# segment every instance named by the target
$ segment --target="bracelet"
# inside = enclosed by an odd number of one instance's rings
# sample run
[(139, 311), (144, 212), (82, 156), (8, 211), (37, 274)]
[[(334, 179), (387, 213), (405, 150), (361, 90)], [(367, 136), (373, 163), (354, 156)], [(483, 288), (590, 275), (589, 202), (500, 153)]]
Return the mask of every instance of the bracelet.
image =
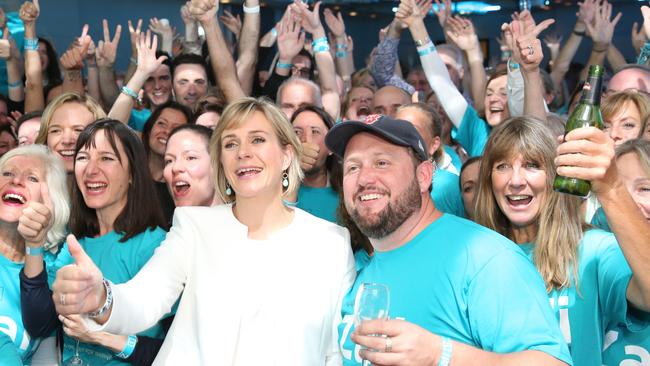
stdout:
[(111, 286), (110, 282), (104, 278), (102, 282), (106, 291), (106, 300), (103, 306), (97, 311), (88, 313), (88, 317), (92, 318), (96, 318), (101, 316), (108, 311), (111, 307), (113, 302), (113, 298)]
[(270, 32), (271, 32), (271, 33), (273, 37), (277, 37), (278, 33), (275, 27), (273, 27)]
[(259, 13), (260, 11), (260, 7), (259, 5), (251, 7), (247, 7), (246, 5), (243, 5), (243, 12), (249, 14)]
[(33, 39), (25, 38), (24, 41), (24, 45), (23, 49), (26, 51), (38, 51), (38, 40), (37, 38)]
[(335, 54), (336, 58), (346, 58), (347, 56), (347, 51), (343, 50), (339, 50), (338, 52), (337, 50)]
[(414, 41), (417, 47), (422, 47), (427, 45), (432, 42), (428, 36), (421, 40), (416, 40)]
[(579, 31), (573, 30), (572, 33), (578, 36), (583, 37), (587, 34), (586, 33), (585, 31)]
[(436, 51), (436, 48), (430, 40), (429, 43), (430, 44), (423, 46), (425, 47), (418, 47), (417, 51), (418, 51), (419, 56), (425, 56), (432, 53)]
[(44, 253), (44, 248), (42, 247), (35, 247), (25, 246), (25, 251), (26, 255), (31, 256), (42, 256)]
[(647, 42), (640, 50), (639, 56), (638, 56), (637, 60), (637, 64), (642, 65), (648, 64), (647, 63), (650, 58), (650, 42)]
[(347, 44), (336, 44), (336, 49), (339, 50), (347, 50)]
[(321, 43), (313, 47), (313, 49), (314, 53), (327, 52), (329, 52), (330, 48), (328, 44), (326, 43)]
[(319, 45), (322, 44), (328, 44), (328, 42), (327, 37), (323, 37), (313, 40), (312, 44), (312, 48), (314, 48)]
[(126, 359), (131, 356), (133, 352), (138, 341), (138, 340), (137, 336), (133, 335), (129, 335), (127, 341), (127, 342), (124, 348), (121, 352), (116, 354), (116, 356), (122, 359)]
[(276, 68), (285, 69), (291, 69), (293, 65), (290, 63), (277, 62), (276, 67)]
[(136, 65), (137, 67), (138, 63), (138, 62), (136, 58), (132, 57), (130, 57), (130, 63)]
[(449, 366), (452, 354), (453, 348), (452, 343), (450, 339), (446, 337), (441, 337), (442, 343), (442, 350), (440, 358), (438, 364), (438, 366)]
[(127, 86), (126, 85), (121, 88), (121, 93), (122, 93), (132, 98), (137, 101), (139, 101), (139, 95), (134, 91)]

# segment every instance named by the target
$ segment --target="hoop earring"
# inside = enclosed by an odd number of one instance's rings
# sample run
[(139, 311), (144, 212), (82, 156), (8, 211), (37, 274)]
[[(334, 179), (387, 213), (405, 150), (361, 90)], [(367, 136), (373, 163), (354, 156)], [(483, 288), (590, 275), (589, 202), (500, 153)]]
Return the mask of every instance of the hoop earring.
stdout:
[(285, 189), (289, 187), (288, 173), (285, 170), (282, 175), (282, 185)]
[(228, 182), (227, 184), (226, 182), (226, 187), (225, 192), (227, 196), (231, 196), (233, 192), (232, 191), (231, 187)]

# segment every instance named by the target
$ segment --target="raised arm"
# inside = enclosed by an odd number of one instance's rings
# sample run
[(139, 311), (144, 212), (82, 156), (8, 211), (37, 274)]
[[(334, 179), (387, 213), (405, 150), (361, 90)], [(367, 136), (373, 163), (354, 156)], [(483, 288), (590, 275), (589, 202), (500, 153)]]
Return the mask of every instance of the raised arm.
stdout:
[(250, 95), (252, 91), (255, 78), (258, 55), (260, 31), (260, 13), (259, 0), (245, 0), (244, 5), (244, 16), (243, 25), (240, 38), (238, 43), (239, 51), (239, 55), (236, 64), (237, 75), (242, 89), (245, 95)]
[(156, 51), (158, 42), (157, 35), (151, 36), (151, 32), (147, 31), (146, 35), (142, 33), (136, 45), (138, 57), (136, 70), (131, 78), (118, 96), (109, 113), (110, 117), (118, 120), (128, 125), (128, 123), (134, 103), (138, 96), (138, 92), (142, 87), (147, 79), (156, 71), (167, 57), (163, 56), (156, 58)]
[(396, 18), (408, 26), (414, 40), (419, 45), (418, 50), (423, 69), (427, 79), (434, 92), (438, 95), (440, 103), (454, 125), (458, 128), (462, 121), (468, 106), (467, 102), (451, 80), (446, 67), (435, 49), (428, 35), (423, 19), (426, 13), (422, 13), (414, 0), (403, 0), (400, 3)]
[(278, 28), (277, 42), (278, 52), (278, 60), (273, 71), (280, 76), (285, 77), (290, 76), (293, 58), (304, 48), (305, 40), (305, 33), (301, 31), (302, 29), (299, 23), (291, 12), (291, 8), (289, 7), (282, 20), (276, 27)]
[(235, 63), (223, 36), (222, 32), (216, 21), (215, 16), (218, 9), (218, 0), (192, 0), (190, 7), (190, 11), (203, 27), (205, 31), (209, 54), (212, 67), (219, 86), (224, 93), (227, 102), (231, 102), (246, 96), (237, 77)]
[(650, 237), (650, 224), (645, 218), (630, 195), (625, 185), (618, 176), (615, 158), (615, 148), (614, 143), (605, 132), (593, 127), (589, 127), (574, 130), (566, 135), (565, 142), (558, 147), (559, 156), (555, 159), (558, 175), (588, 180), (592, 183), (592, 190), (601, 204), (610, 227), (616, 238), (633, 274), (627, 289), (627, 300), (637, 308), (646, 312), (650, 312), (650, 273), (647, 269), (647, 264), (650, 259), (650, 247), (647, 242)]
[(454, 17), (450, 17), (447, 22), (449, 30), (446, 32), (449, 39), (465, 52), (469, 63), (471, 83), (471, 93), (475, 109), (480, 111), (484, 110), (484, 103), (487, 78), (483, 62), (484, 58), (480, 46), (479, 41), (472, 22), (468, 18)]
[(117, 25), (114, 36), (111, 40), (108, 21), (105, 18), (102, 23), (104, 39), (99, 41), (96, 52), (97, 54), (96, 58), (99, 70), (100, 86), (100, 91), (105, 105), (109, 108), (113, 105), (119, 93), (115, 78), (114, 66), (116, 59), (121, 33), (121, 25)]
[(170, 55), (174, 54), (172, 51), (173, 45), (173, 36), (174, 36), (172, 27), (167, 19), (159, 19), (155, 17), (150, 19), (149, 30), (157, 34), (161, 37), (161, 50), (165, 52)]
[(20, 102), (24, 100), (24, 89), (22, 77), (23, 77), (23, 69), (21, 65), (21, 57), (15, 42), (10, 36), (11, 35), (9, 29), (4, 21), (4, 14), (2, 9), (0, 7), (0, 28), (2, 31), (2, 37), (0, 40), (0, 59), (5, 60), (7, 69), (7, 75), (8, 95), (9, 99), (16, 102)]
[(181, 8), (180, 11), (181, 17), (185, 26), (185, 37), (184, 44), (185, 52), (195, 54), (201, 54), (201, 42), (199, 36), (198, 29), (198, 25), (196, 20), (191, 14), (189, 8), (191, 2), (187, 1)]
[(335, 16), (331, 10), (328, 8), (323, 11), (325, 21), (333, 36), (333, 41), (335, 49), (335, 57), (338, 75), (341, 77), (344, 82), (346, 92), (351, 88), (351, 76), (354, 71), (354, 67), (352, 49), (350, 49), (344, 21), (341, 12), (340, 12)]
[(87, 85), (88, 93), (96, 100), (102, 104), (102, 99), (100, 87), (99, 74), (97, 65), (96, 60), (96, 48), (94, 42), (90, 44), (85, 58), (87, 74)]
[(585, 80), (587, 76), (588, 70), (590, 65), (603, 65), (609, 48), (610, 47), (615, 27), (622, 15), (622, 13), (618, 13), (613, 19), (610, 19), (612, 14), (612, 5), (606, 1), (600, 4), (592, 22), (586, 24), (587, 32), (590, 36), (592, 38), (593, 44), (590, 56), (586, 66), (581, 73), (581, 80)]
[(64, 70), (64, 76), (62, 88), (63, 92), (73, 92), (82, 95), (86, 94), (84, 89), (82, 72), (84, 65), (84, 59), (92, 40), (88, 34), (88, 25), (86, 24), (83, 28), (81, 36), (75, 40), (68, 50), (60, 57), (60, 63)]
[(325, 32), (320, 19), (320, 8), (321, 2), (316, 2), (313, 10), (309, 10), (308, 6), (299, 0), (294, 0), (292, 6), (292, 12), (300, 17), (302, 26), (305, 31), (312, 34), (312, 48), (319, 76), (318, 79), (320, 85), (322, 102), (323, 107), (334, 120), (338, 120), (340, 112), (340, 100), (336, 80), (336, 74), (334, 62), (331, 54), (329, 51), (329, 46)]
[(43, 92), (42, 68), (38, 51), (38, 39), (36, 35), (36, 28), (35, 23), (40, 11), (38, 0), (34, 0), (34, 2), (24, 2), (20, 9), (19, 14), (25, 26), (25, 51), (24, 55), (25, 61), (25, 74), (26, 78), (25, 89), (25, 113), (44, 109), (45, 105), (45, 98)]

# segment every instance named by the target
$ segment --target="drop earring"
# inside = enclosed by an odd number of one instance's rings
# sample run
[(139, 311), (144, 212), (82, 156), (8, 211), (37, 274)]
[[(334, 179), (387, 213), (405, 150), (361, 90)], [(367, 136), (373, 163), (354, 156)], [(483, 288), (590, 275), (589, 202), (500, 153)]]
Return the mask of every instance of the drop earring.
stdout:
[(228, 184), (230, 183), (226, 183), (226, 187), (225, 192), (227, 196), (233, 195), (232, 194), (232, 190), (230, 185)]
[(284, 170), (282, 177), (282, 185), (285, 189), (289, 187), (288, 173), (285, 171)]

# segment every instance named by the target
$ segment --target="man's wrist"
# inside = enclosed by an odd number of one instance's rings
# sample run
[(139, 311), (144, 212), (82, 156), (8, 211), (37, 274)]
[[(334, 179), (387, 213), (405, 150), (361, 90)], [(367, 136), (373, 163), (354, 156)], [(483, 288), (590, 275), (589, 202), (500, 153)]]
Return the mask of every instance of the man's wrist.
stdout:
[(583, 33), (583, 35), (586, 31), (586, 27), (585, 23), (580, 20), (578, 20), (575, 25), (573, 31), (575, 33)]

